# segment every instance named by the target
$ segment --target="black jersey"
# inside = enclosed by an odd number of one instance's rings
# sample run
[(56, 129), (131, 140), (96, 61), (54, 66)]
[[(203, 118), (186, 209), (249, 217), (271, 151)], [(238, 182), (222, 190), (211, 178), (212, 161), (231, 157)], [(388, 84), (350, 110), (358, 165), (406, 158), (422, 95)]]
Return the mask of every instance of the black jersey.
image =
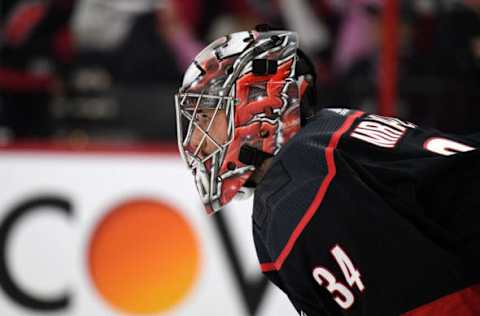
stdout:
[(480, 134), (460, 137), (418, 127), (411, 123), (392, 118), (343, 109), (324, 109), (292, 139), (286, 145), (273, 160), (272, 165), (255, 192), (253, 219), (253, 234), (261, 267), (266, 276), (285, 292), (300, 314), (309, 316), (324, 315), (413, 316), (480, 315), (480, 231), (480, 149)]

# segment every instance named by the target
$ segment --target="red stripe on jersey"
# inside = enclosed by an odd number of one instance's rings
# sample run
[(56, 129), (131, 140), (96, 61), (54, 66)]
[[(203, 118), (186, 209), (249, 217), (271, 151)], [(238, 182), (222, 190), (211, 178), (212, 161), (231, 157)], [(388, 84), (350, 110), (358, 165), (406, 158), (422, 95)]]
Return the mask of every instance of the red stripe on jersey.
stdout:
[(284, 248), (282, 250), (280, 254), (274, 262), (264, 263), (260, 264), (262, 272), (267, 272), (275, 270), (280, 270), (284, 262), (290, 253), (295, 243), (302, 232), (314, 215), (322, 202), (328, 188), (336, 173), (336, 168), (334, 158), (334, 151), (337, 146), (340, 139), (344, 133), (348, 131), (357, 118), (364, 114), (361, 110), (356, 112), (348, 116), (342, 125), (332, 136), (327, 147), (325, 149), (325, 157), (327, 164), (327, 173), (319, 188), (313, 201), (295, 228)]
[(428, 316), (432, 315), (437, 316), (449, 316), (453, 315), (470, 316), (476, 316), (480, 315), (480, 284), (476, 285), (446, 296), (425, 305), (419, 307), (402, 315), (403, 316)]

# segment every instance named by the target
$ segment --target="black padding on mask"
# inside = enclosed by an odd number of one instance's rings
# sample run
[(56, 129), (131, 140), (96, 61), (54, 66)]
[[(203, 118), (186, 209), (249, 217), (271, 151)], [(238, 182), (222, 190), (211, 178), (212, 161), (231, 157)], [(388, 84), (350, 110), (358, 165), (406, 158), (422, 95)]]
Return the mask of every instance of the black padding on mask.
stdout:
[(256, 75), (266, 75), (275, 74), (277, 71), (278, 66), (276, 60), (262, 59), (254, 59), (252, 62), (252, 73)]
[(266, 159), (273, 157), (273, 155), (262, 151), (248, 145), (243, 145), (240, 150), (239, 157), (239, 161), (247, 165), (252, 165), (256, 167), (260, 167)]

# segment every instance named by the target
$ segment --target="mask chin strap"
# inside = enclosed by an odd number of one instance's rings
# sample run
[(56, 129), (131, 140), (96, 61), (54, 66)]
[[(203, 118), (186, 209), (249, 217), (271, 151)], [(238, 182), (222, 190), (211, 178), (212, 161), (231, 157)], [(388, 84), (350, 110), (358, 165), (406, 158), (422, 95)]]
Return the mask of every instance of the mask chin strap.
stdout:
[(273, 157), (273, 155), (260, 150), (249, 145), (246, 145), (246, 144), (241, 147), (239, 157), (239, 161), (247, 165), (252, 165), (258, 168), (262, 165), (264, 161), (268, 159)]
[[(240, 149), (239, 157), (239, 161), (247, 165), (252, 165), (256, 167), (254, 168), (259, 168), (266, 160), (273, 157), (273, 155), (260, 150), (249, 145), (245, 144)], [(252, 189), (256, 187), (257, 183), (251, 178), (244, 183), (244, 187)]]

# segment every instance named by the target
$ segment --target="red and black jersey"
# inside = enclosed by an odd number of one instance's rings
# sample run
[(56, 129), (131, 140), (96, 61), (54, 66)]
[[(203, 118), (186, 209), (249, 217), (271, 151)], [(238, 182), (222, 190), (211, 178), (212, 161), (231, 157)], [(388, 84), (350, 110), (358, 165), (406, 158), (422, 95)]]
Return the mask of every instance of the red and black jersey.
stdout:
[(300, 314), (311, 316), (330, 315), (360, 315), (377, 316), (404, 315), (413, 316), (480, 315), (480, 266), (480, 149), (480, 135), (460, 136), (448, 135), (432, 129), (425, 129), (401, 120), (344, 109), (324, 109), (290, 141), (285, 146), (274, 159), (265, 177), (256, 189), (253, 216), (253, 234), (262, 270), (266, 276), (286, 293)]

